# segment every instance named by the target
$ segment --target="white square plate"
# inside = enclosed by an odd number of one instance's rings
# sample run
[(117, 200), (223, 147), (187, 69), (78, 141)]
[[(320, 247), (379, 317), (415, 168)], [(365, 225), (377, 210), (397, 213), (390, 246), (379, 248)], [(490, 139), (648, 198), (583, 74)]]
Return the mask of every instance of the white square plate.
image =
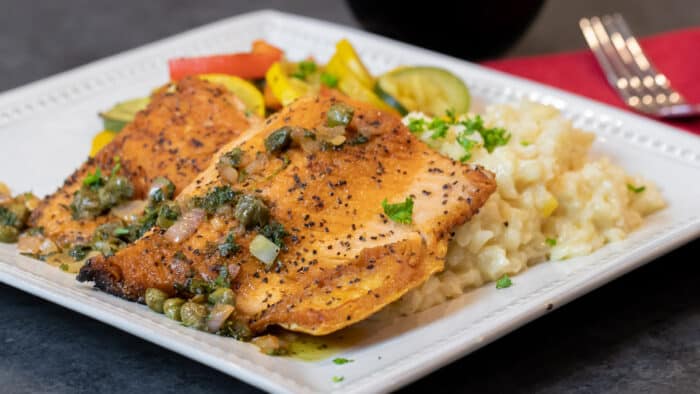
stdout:
[[(504, 292), (489, 285), (422, 313), (392, 321), (374, 322), (363, 341), (341, 354), (355, 362), (339, 366), (329, 359), (313, 362), (264, 356), (252, 345), (188, 329), (141, 306), (93, 290), (59, 270), (17, 254), (13, 245), (0, 245), (0, 281), (92, 317), (191, 358), (264, 389), (276, 392), (372, 392), (393, 390), (467, 354), (547, 312), (699, 236), (700, 227), (700, 138), (646, 119), (548, 87), (496, 72), (459, 60), (330, 23), (265, 10), (231, 18), (117, 55), (0, 95), (0, 177), (15, 191), (32, 190), (41, 195), (53, 191), (83, 160), (93, 135), (101, 128), (96, 112), (126, 98), (142, 96), (167, 79), (167, 60), (172, 57), (248, 50), (251, 40), (261, 37), (283, 48), (291, 59), (299, 59), (311, 54), (323, 61), (329, 57), (338, 38), (349, 37), (374, 74), (402, 64), (425, 64), (446, 67), (464, 79), (476, 97), (487, 102), (513, 102), (525, 98), (557, 106), (577, 126), (596, 133), (595, 153), (607, 156), (633, 173), (640, 173), (658, 184), (670, 206), (650, 217), (641, 228), (624, 241), (605, 246), (590, 256), (536, 266), (518, 276), (517, 285)], [(332, 376), (344, 376), (343, 382), (333, 383)]]

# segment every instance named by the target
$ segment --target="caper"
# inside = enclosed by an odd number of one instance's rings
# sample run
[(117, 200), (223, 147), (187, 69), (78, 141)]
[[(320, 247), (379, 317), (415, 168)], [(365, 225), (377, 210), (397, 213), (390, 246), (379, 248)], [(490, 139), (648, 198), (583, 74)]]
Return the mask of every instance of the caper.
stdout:
[(87, 187), (83, 187), (74, 193), (73, 199), (70, 205), (73, 219), (90, 219), (100, 214), (103, 210), (99, 197), (97, 192)]
[(249, 326), (243, 321), (233, 318), (229, 318), (222, 326), (217, 333), (218, 334), (224, 336), (231, 337), (240, 340), (246, 341), (252, 339), (252, 332)]
[(292, 140), (291, 136), (292, 132), (291, 128), (285, 126), (273, 132), (266, 138), (265, 143), (266, 150), (270, 153), (279, 153), (283, 152), (288, 149), (291, 144)]
[(158, 313), (163, 313), (163, 307), (165, 300), (169, 297), (166, 293), (159, 289), (155, 288), (148, 288), (145, 293), (145, 301), (149, 308)]
[(354, 109), (342, 103), (337, 103), (332, 105), (327, 112), (327, 127), (343, 126), (347, 126), (351, 121), (354, 114)]
[(0, 225), (0, 242), (7, 243), (12, 243), (17, 241), (19, 233), (18, 229), (12, 226), (6, 225)]
[(111, 208), (119, 203), (132, 197), (134, 191), (133, 186), (127, 178), (122, 176), (111, 176), (105, 185), (98, 190), (98, 198), (103, 210)]
[(14, 226), (19, 228), (23, 227), (29, 216), (30, 212), (28, 208), (26, 207), (24, 203), (20, 202), (14, 202), (4, 207), (15, 216), (15, 223), (6, 223)]
[(178, 218), (180, 214), (180, 210), (178, 206), (174, 203), (165, 204), (165, 203), (159, 207), (158, 216), (156, 220), (156, 225), (161, 228), (166, 229), (173, 225)]
[(183, 325), (199, 329), (203, 329), (206, 323), (206, 319), (208, 315), (208, 309), (205, 305), (192, 302), (185, 302), (180, 309), (180, 315)]
[(204, 294), (198, 294), (196, 295), (195, 295), (188, 301), (201, 304), (205, 303), (208, 299), (208, 296)]
[(222, 304), (235, 305), (235, 294), (230, 288), (226, 288), (220, 287), (215, 290), (209, 295), (208, 300), (210, 304)]
[(163, 311), (165, 315), (169, 318), (177, 321), (181, 321), (181, 307), (185, 302), (183, 299), (175, 297), (177, 298), (170, 298), (166, 300), (163, 304)]
[(91, 249), (91, 245), (79, 244), (75, 244), (68, 250), (68, 255), (73, 258), (74, 261), (79, 261), (83, 260)]
[(232, 150), (222, 155), (219, 160), (217, 164), (220, 166), (229, 166), (237, 169), (241, 164), (242, 158), (244, 153), (239, 146)]
[(270, 213), (269, 208), (259, 199), (253, 196), (245, 195), (238, 200), (234, 211), (234, 215), (241, 225), (247, 228), (264, 225), (268, 222)]

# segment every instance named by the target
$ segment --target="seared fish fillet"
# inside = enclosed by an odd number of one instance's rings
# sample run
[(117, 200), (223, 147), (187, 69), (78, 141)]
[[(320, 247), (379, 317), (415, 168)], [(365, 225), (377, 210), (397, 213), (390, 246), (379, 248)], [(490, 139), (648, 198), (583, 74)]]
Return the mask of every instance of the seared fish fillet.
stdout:
[(144, 199), (152, 181), (159, 176), (165, 176), (176, 185), (176, 195), (203, 170), (207, 167), (211, 158), (222, 146), (249, 127), (249, 120), (240, 109), (240, 105), (236, 98), (222, 87), (197, 79), (185, 79), (178, 82), (175, 89), (163, 88), (155, 94), (148, 108), (143, 111), (94, 157), (86, 162), (72, 174), (56, 192), (46, 197), (32, 214), (29, 225), (33, 227), (43, 227), (45, 235), (62, 247), (66, 247), (72, 244), (89, 242), (96, 227), (110, 220), (109, 214), (92, 219), (73, 220), (69, 207), (75, 193), (81, 186), (82, 181), (89, 172), (94, 172), (98, 167), (107, 175), (119, 156), (121, 164), (121, 174), (127, 177), (134, 185), (134, 199)]
[[(249, 231), (235, 236), (241, 250), (234, 257), (224, 258), (210, 250), (240, 224), (232, 217), (209, 215), (187, 239), (178, 244), (171, 242), (162, 229), (155, 229), (130, 246), (107, 258), (100, 256), (88, 260), (78, 276), (79, 281), (94, 281), (97, 288), (122, 297), (143, 302), (145, 290), (152, 286), (173, 295), (191, 276), (214, 281), (222, 265), (240, 265), (231, 286), (236, 295), (236, 315), (247, 322), (255, 333), (271, 325), (316, 335), (327, 334), (364, 319), (422, 283), (432, 274), (442, 270), (452, 229), (468, 220), (484, 203), (496, 187), (493, 175), (479, 167), (463, 165), (443, 157), (415, 138), (396, 116), (381, 112), (367, 105), (344, 98), (323, 97), (299, 100), (224, 147), (219, 156), (238, 146), (252, 158), (256, 152), (265, 152), (265, 138), (285, 125), (315, 130), (325, 127), (328, 108), (341, 99), (355, 110), (347, 131), (347, 141), (353, 141), (359, 133), (372, 134), (365, 143), (347, 143), (340, 148), (306, 153), (298, 146), (292, 146), (285, 154), (290, 163), (285, 167), (281, 157), (268, 160), (261, 175), (230, 186), (234, 189), (261, 198), (269, 208), (273, 219), (283, 224), (287, 231), (286, 248), (278, 257), (278, 264), (269, 269), (249, 253), (248, 245), (257, 232)], [(181, 204), (226, 183), (213, 163), (177, 197)], [(414, 197), (413, 224), (396, 224), (384, 214), (382, 202), (386, 197), (390, 203), (402, 202), (408, 196)]]

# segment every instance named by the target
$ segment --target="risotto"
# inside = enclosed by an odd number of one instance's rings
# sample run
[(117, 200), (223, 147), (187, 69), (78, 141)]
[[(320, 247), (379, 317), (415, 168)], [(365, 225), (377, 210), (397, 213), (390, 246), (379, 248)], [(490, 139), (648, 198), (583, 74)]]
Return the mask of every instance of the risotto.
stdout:
[[(490, 136), (473, 133), (466, 135), (464, 127), (457, 121), (446, 130), (432, 129), (430, 119), (419, 113), (409, 114), (403, 121), (425, 142), (451, 158), (480, 164), (496, 174), (498, 188), (476, 216), (456, 230), (448, 251), (445, 270), (435, 275), (420, 287), (406, 294), (394, 307), (401, 313), (413, 313), (430, 307), (457, 296), (472, 288), (508, 275), (517, 274), (532, 265), (547, 260), (559, 260), (589, 254), (607, 243), (620, 240), (642, 223), (643, 217), (664, 207), (665, 203), (657, 187), (648, 181), (628, 174), (605, 158), (593, 160), (589, 156), (589, 150), (594, 140), (594, 134), (575, 129), (555, 108), (529, 102), (516, 105), (498, 105), (488, 108), (483, 117), (483, 125), (507, 131), (498, 147), (489, 146)], [(427, 126), (419, 129), (415, 127), (416, 122)], [(436, 139), (435, 132), (444, 134)]]

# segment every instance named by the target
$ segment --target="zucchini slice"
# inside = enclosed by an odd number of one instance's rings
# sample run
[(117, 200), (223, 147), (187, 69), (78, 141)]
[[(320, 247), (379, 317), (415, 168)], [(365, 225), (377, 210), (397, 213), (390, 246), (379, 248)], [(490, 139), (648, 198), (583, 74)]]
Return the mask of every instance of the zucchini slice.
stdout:
[(375, 88), (375, 92), (381, 92), (380, 97), (387, 101), (386, 96), (392, 98), (405, 109), (411, 111), (420, 111), (432, 116), (443, 116), (447, 110), (453, 110), (457, 114), (462, 114), (468, 112), (471, 98), (469, 90), (462, 80), (447, 70), (437, 67), (419, 66), (417, 67), (403, 67), (389, 72), (379, 77)]
[(132, 121), (138, 112), (146, 108), (150, 101), (149, 96), (144, 98), (137, 98), (119, 103), (104, 113), (100, 113), (100, 117), (103, 119), (104, 129), (115, 132), (119, 132), (124, 126)]

